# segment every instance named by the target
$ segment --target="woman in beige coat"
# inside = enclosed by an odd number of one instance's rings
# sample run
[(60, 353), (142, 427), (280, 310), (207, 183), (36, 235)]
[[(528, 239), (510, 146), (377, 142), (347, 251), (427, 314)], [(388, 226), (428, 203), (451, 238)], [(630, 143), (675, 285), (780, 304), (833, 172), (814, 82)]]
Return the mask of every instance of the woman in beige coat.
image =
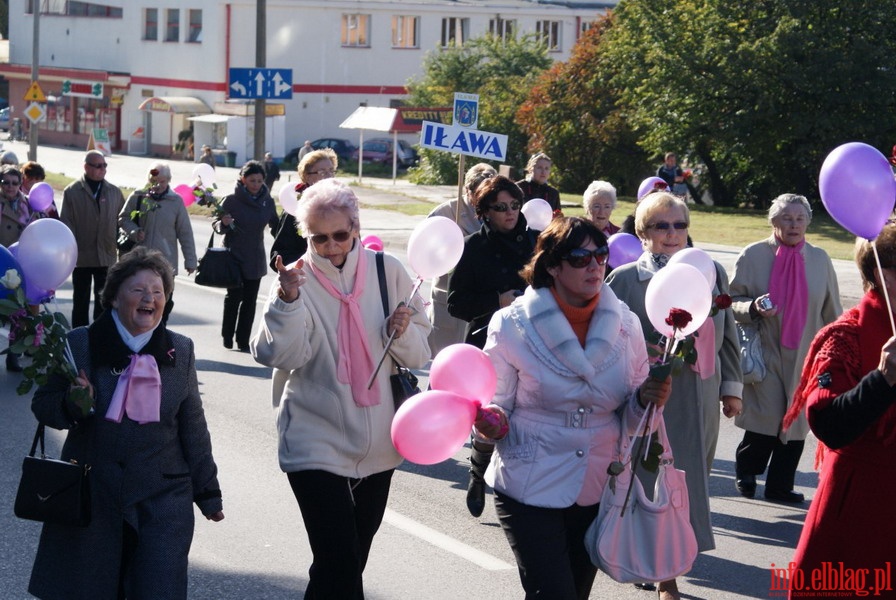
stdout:
[(730, 287), (735, 317), (739, 323), (757, 326), (767, 373), (763, 381), (744, 386), (743, 411), (734, 422), (746, 432), (736, 452), (736, 487), (743, 496), (753, 498), (756, 487), (756, 476), (768, 470), (764, 495), (769, 500), (793, 503), (803, 503), (803, 494), (793, 491), (796, 470), (808, 431), (806, 419), (803, 415), (786, 431), (782, 431), (782, 419), (791, 402), (810, 343), (819, 330), (836, 319), (842, 311), (837, 280), (831, 260), (825, 251), (806, 242), (804, 238), (813, 212), (805, 197), (793, 194), (782, 194), (773, 201), (767, 216), (774, 232), (770, 237), (746, 247), (737, 259)]

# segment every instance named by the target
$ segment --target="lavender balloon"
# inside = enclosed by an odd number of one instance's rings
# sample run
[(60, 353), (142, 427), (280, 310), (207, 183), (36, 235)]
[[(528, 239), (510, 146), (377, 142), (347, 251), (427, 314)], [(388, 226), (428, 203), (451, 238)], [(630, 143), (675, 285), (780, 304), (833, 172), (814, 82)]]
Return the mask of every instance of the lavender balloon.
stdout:
[(638, 188), (637, 199), (640, 201), (645, 196), (657, 190), (670, 191), (667, 182), (659, 177), (649, 177), (642, 181)]
[(608, 238), (609, 256), (608, 264), (612, 268), (616, 268), (620, 266), (637, 260), (643, 251), (642, 243), (636, 236), (626, 233), (619, 232), (612, 235)]
[(896, 199), (896, 182), (890, 165), (885, 157), (876, 149), (864, 143), (852, 142), (837, 147), (827, 156), (820, 170), (819, 187), (823, 204), (833, 219), (854, 235), (871, 240), (876, 238), (892, 213)]
[(54, 196), (53, 188), (47, 182), (38, 182), (31, 187), (28, 196), (28, 202), (31, 209), (37, 212), (45, 212), (53, 204)]

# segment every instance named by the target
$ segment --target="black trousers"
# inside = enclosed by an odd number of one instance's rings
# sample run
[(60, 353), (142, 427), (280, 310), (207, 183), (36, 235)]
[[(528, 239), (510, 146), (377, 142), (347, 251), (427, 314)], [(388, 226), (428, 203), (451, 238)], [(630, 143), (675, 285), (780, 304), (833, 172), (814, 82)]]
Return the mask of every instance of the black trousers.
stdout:
[(228, 288), (224, 300), (224, 310), (221, 336), (226, 340), (231, 340), (235, 337), (238, 348), (248, 347), (252, 331), (252, 327), (256, 311), (256, 302), (261, 279), (254, 280), (243, 280), (243, 287), (233, 288)]
[(586, 531), (598, 514), (599, 505), (585, 507), (576, 505), (560, 509), (536, 507), (524, 504), (496, 491), (495, 500), (496, 511), (517, 562), (520, 577), (525, 593), (525, 600), (588, 600), (598, 568), (592, 564), (583, 542)]
[(805, 445), (804, 440), (795, 440), (784, 444), (778, 437), (745, 430), (743, 439), (736, 451), (736, 473), (739, 478), (744, 475), (760, 475), (768, 469), (766, 480), (766, 489), (772, 489), (778, 491), (789, 491), (794, 488), (796, 471)]
[(93, 283), (93, 291), (94, 301), (93, 320), (96, 320), (103, 311), (101, 300), (101, 293), (106, 281), (108, 267), (75, 267), (72, 274), (73, 300), (72, 318), (71, 322), (72, 328), (89, 325), (89, 309), (91, 294), (91, 283)]
[(382, 521), (388, 498), (393, 469), (358, 480), (319, 470), (286, 473), (300, 508), (314, 559), (309, 570), (309, 583), (303, 597), (307, 600), (360, 600), (364, 598), (362, 576), (374, 537)]

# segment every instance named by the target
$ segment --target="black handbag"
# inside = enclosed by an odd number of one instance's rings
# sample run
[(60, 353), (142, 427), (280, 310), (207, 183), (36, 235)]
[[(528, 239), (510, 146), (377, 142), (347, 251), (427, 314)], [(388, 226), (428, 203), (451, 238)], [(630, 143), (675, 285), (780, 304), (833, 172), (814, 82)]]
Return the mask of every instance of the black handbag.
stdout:
[(242, 278), (239, 260), (233, 255), (229, 248), (221, 247), (214, 247), (214, 239), (215, 233), (213, 229), (205, 254), (198, 263), (195, 281), (198, 285), (221, 288), (234, 288), (242, 286)]
[[(405, 400), (421, 392), (418, 386), (418, 379), (410, 370), (395, 362), (396, 372), (390, 375), (390, 380), (396, 412)], [(384, 316), (388, 319), (390, 313), (389, 308), (388, 292), (386, 282), (383, 252), (376, 252), (376, 264)]]
[[(136, 242), (132, 240), (130, 234), (123, 228), (120, 225), (118, 229), (118, 234), (116, 242), (119, 258), (131, 250), (136, 246)], [(139, 213), (134, 219), (134, 223), (139, 226)], [(137, 205), (139, 209), (140, 202), (138, 201)]]
[[(44, 425), (39, 423), (29, 455), (24, 458), (21, 476), (14, 505), (14, 513), (19, 518), (55, 524), (82, 527), (89, 525), (91, 518), (91, 503), (89, 479), (90, 465), (80, 465), (73, 461), (63, 461), (50, 458), (45, 455), (44, 442)], [(38, 441), (40, 445), (40, 456), (35, 456)]]

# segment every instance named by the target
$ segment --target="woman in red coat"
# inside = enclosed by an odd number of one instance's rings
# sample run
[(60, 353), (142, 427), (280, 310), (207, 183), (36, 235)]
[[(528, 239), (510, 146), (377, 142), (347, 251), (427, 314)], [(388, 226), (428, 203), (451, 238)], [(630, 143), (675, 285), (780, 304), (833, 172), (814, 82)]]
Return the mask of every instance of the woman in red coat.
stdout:
[(819, 486), (806, 518), (790, 577), (791, 597), (810, 598), (828, 596), (824, 592), (870, 590), (872, 596), (894, 597), (896, 578), (892, 568), (896, 535), (896, 519), (891, 518), (892, 500), (896, 495), (896, 342), (884, 293), (896, 302), (896, 226), (887, 225), (876, 240), (883, 273), (877, 270), (870, 242), (861, 239), (857, 244), (856, 257), (866, 292), (860, 303), (819, 332), (812, 342), (792, 408), (785, 418), (785, 427), (805, 408), (811, 429), (819, 440), (816, 466), (820, 466)]

